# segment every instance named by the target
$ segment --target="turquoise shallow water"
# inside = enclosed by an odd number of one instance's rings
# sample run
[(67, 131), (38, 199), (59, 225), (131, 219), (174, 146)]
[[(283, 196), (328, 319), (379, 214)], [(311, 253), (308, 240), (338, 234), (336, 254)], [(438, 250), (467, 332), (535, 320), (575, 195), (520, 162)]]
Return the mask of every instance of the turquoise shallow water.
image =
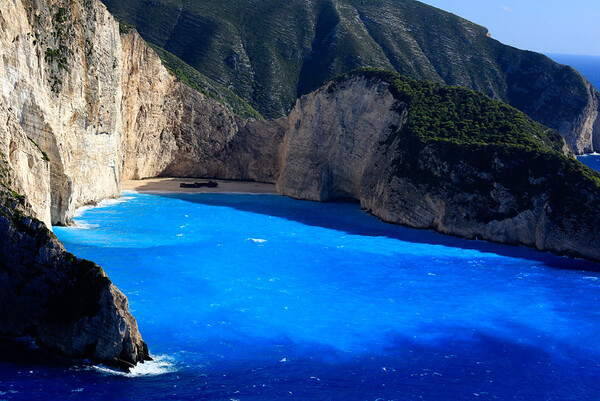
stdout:
[(600, 398), (600, 274), (581, 271), (599, 266), (520, 248), (465, 240), (385, 224), (366, 214), (355, 204), (320, 204), (267, 195), (152, 195), (125, 193), (123, 198), (82, 212), (75, 228), (55, 228), (68, 250), (99, 263), (128, 297), (142, 334), (159, 362), (147, 364), (127, 376), (102, 368), (52, 359), (26, 341), (0, 350), (0, 399), (148, 400), (260, 400), (283, 399), (314, 400), (461, 400), (470, 399), (579, 400)]

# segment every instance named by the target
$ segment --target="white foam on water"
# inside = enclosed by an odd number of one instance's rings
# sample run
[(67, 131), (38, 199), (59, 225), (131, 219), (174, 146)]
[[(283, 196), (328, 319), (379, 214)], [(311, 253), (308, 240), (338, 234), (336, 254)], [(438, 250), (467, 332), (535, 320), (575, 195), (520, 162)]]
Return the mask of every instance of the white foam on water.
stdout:
[(90, 368), (106, 375), (113, 375), (131, 378), (152, 376), (156, 376), (177, 371), (174, 358), (163, 355), (159, 355), (157, 356), (153, 356), (153, 361), (147, 361), (143, 363), (139, 363), (127, 373), (119, 370), (107, 367), (103, 365), (95, 365)]
[(99, 225), (97, 224), (93, 224), (86, 222), (88, 221), (78, 220), (80, 221), (75, 221), (75, 225), (74, 228), (81, 229), (91, 229), (99, 227)]
[(82, 216), (84, 212), (93, 208), (95, 206), (88, 205), (86, 206), (82, 206), (76, 209), (74, 213), (74, 216), (75, 218), (80, 217)]
[(133, 197), (129, 196), (120, 196), (122, 197), (111, 199), (107, 199), (100, 201), (96, 207), (102, 208), (103, 207), (108, 207), (112, 206), (129, 201), (130, 200), (134, 199)]
[(95, 208), (100, 208), (113, 206), (133, 199), (133, 196), (123, 196), (113, 199), (105, 199), (101, 201), (95, 205), (88, 205), (82, 206), (76, 209), (74, 213), (74, 218), (80, 217), (88, 210)]
[(247, 238), (247, 241), (253, 241), (253, 242), (261, 244), (267, 242), (267, 240), (266, 239), (254, 238)]

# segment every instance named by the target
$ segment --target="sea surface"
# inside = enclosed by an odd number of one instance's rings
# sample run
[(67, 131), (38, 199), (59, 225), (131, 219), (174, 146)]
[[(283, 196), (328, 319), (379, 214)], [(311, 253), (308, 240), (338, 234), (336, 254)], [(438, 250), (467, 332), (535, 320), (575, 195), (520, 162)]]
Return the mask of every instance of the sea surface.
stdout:
[(593, 84), (596, 89), (600, 90), (600, 56), (567, 55), (563, 54), (548, 54), (548, 57), (561, 64), (573, 66), (577, 70)]
[(71, 362), (50, 357), (26, 339), (0, 347), (0, 400), (526, 400), (600, 400), (600, 273), (587, 271), (600, 265), (520, 248), (466, 240), (385, 224), (349, 203), (315, 203), (271, 195), (217, 194), (174, 194), (154, 195), (125, 192), (122, 198), (80, 211), (76, 227), (54, 229), (69, 251), (98, 262), (126, 295), (155, 362), (147, 363), (126, 374), (84, 361)]
[(596, 153), (593, 154), (581, 155), (577, 157), (578, 160), (589, 167), (597, 171), (600, 171), (600, 154)]

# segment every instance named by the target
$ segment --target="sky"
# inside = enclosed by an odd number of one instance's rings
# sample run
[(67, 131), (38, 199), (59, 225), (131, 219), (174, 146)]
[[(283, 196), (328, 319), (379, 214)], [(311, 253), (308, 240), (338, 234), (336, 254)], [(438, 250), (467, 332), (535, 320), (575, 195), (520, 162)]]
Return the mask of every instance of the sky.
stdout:
[(442, 0), (420, 0), (423, 2), (453, 13), (488, 28), (492, 37), (506, 44), (523, 49), (546, 53), (590, 55), (600, 55), (600, 0)]

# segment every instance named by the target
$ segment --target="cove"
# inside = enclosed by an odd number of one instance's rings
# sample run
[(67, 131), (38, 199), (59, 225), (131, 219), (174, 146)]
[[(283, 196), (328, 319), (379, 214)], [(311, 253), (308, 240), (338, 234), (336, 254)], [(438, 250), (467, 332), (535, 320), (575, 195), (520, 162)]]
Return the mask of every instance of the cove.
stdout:
[(495, 399), (554, 400), (596, 399), (600, 394), (600, 343), (600, 276), (597, 265), (522, 248), (466, 240), (385, 224), (361, 210), (358, 204), (304, 202), (274, 195), (178, 194), (151, 195), (126, 192), (123, 197), (80, 212), (76, 227), (54, 229), (69, 251), (99, 263), (128, 297), (141, 332), (157, 361), (137, 367), (129, 376), (101, 367), (52, 359), (26, 341), (0, 350), (0, 400), (26, 399), (85, 400), (263, 400), (286, 399), (311, 400), (491, 400)]

